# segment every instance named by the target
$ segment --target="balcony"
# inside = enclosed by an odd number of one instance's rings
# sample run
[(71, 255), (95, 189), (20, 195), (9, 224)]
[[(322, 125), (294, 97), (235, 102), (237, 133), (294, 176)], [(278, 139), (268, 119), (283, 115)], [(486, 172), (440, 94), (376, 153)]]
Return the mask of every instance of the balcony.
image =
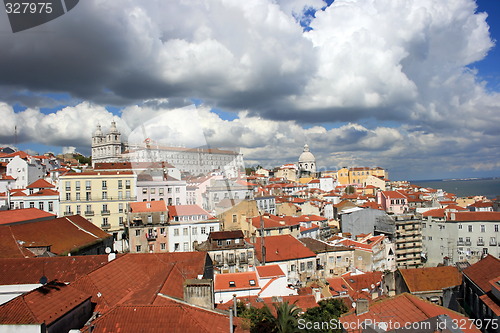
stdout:
[(464, 241), (463, 240), (461, 241), (457, 241), (457, 246), (464, 246)]
[(157, 234), (155, 233), (146, 233), (146, 237), (148, 241), (155, 241), (157, 238)]
[(477, 246), (484, 246), (484, 244), (485, 244), (483, 240), (478, 240), (477, 242)]
[(101, 224), (101, 229), (105, 230), (109, 230), (111, 227), (111, 225), (109, 224)]
[(224, 265), (223, 261), (213, 260), (213, 265), (219, 267), (225, 266)]
[(101, 213), (102, 216), (110, 215), (110, 211), (108, 210), (102, 210)]
[(465, 241), (464, 245), (465, 243), (465, 246), (470, 246), (471, 245), (471, 241)]
[(490, 240), (489, 245), (490, 246), (496, 246), (497, 244), (496, 240)]
[(94, 211), (85, 211), (84, 214), (86, 216), (94, 216)]
[(239, 259), (240, 264), (248, 263), (248, 259), (245, 255), (244, 257), (240, 257), (240, 261)]
[(71, 211), (65, 211), (64, 214), (64, 216), (74, 215), (75, 214)]

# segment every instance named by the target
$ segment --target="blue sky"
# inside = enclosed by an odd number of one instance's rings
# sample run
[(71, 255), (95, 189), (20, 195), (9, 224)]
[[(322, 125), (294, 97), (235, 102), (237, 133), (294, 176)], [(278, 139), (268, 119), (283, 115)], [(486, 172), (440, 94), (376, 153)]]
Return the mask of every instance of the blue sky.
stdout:
[[(89, 155), (91, 133), (99, 122), (106, 129), (114, 119), (125, 137), (148, 124), (148, 136), (167, 145), (174, 136), (180, 145), (190, 145), (202, 130), (207, 145), (239, 149), (248, 165), (275, 166), (296, 161), (307, 142), (322, 168), (329, 169), (345, 166), (380, 166), (388, 169), (392, 179), (417, 179), (500, 176), (499, 132), (496, 125), (500, 119), (500, 51), (495, 42), (500, 39), (500, 5), (499, 1), (477, 0), (459, 0), (451, 2), (435, 0), (390, 1), (338, 0), (327, 4), (320, 0), (260, 0), (231, 3), (215, 0), (201, 0), (197, 3), (154, 1), (88, 1), (81, 2), (70, 12), (42, 26), (13, 34), (4, 13), (0, 13), (0, 42), (6, 52), (0, 53), (0, 117), (5, 120), (0, 126), (0, 144), (43, 152), (78, 151)], [(192, 117), (193, 106), (199, 116)]]

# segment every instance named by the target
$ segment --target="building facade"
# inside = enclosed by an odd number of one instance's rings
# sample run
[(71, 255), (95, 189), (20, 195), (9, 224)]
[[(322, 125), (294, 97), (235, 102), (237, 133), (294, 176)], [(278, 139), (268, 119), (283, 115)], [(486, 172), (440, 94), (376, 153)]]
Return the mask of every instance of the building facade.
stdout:
[(124, 238), (123, 232), (127, 218), (127, 209), (128, 203), (136, 201), (136, 175), (130, 171), (90, 171), (79, 173), (67, 173), (60, 177), (60, 205), (59, 216), (78, 214), (83, 216), (97, 226), (106, 231), (113, 234), (115, 241), (115, 250), (120, 251), (126, 250), (127, 245), (121, 242)]

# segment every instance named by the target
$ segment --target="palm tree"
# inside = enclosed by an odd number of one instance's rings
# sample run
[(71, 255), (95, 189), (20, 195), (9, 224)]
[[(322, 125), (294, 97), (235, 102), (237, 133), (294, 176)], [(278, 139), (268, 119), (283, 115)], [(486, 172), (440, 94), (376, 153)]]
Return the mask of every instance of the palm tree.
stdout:
[[(282, 303), (273, 304), (275, 308), (276, 312), (276, 317), (272, 316), (269, 318), (273, 328), (273, 332), (280, 333), (293, 333), (298, 331), (298, 318), (301, 311), (295, 304), (291, 304), (287, 302), (280, 302)], [(268, 308), (269, 314), (270, 312)]]

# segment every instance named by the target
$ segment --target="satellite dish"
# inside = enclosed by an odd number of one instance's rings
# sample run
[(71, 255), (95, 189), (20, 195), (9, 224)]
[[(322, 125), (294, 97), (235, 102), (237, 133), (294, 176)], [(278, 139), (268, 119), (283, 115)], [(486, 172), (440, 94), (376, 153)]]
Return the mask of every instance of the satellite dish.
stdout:
[(372, 289), (376, 288), (375, 287), (374, 283), (373, 285), (372, 283), (370, 287), (372, 288), (370, 289)]
[(105, 249), (105, 253), (108, 254), (112, 253), (111, 252), (111, 248), (110, 247), (106, 247)]
[(39, 281), (40, 283), (40, 284), (44, 285), (47, 284), (48, 280), (49, 279), (45, 276), (42, 276)]
[(356, 308), (356, 302), (353, 302), (352, 305), (353, 308)]

